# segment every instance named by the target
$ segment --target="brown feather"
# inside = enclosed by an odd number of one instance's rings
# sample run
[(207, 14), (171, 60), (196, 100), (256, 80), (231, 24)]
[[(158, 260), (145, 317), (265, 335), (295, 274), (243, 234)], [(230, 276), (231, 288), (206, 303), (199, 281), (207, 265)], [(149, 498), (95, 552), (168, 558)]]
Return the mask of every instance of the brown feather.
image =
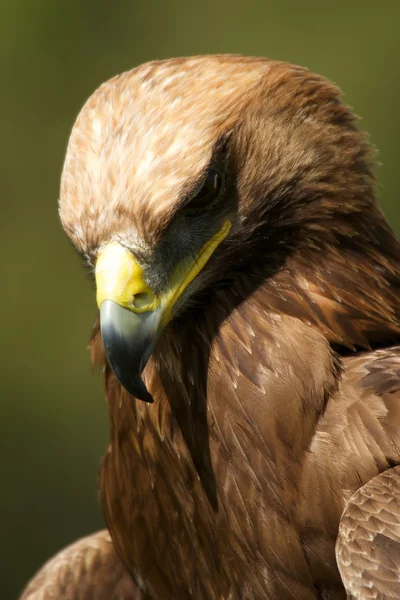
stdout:
[(389, 598), (395, 600), (400, 598), (400, 467), (396, 467), (378, 475), (361, 488), (351, 497), (340, 522), (336, 551), (340, 570), (346, 588), (356, 600), (383, 600)]
[(126, 569), (115, 552), (108, 532), (100, 530), (100, 532), (79, 540), (66, 548), (46, 563), (28, 584), (23, 592), (20, 600), (141, 600), (145, 600), (145, 596), (133, 582)]

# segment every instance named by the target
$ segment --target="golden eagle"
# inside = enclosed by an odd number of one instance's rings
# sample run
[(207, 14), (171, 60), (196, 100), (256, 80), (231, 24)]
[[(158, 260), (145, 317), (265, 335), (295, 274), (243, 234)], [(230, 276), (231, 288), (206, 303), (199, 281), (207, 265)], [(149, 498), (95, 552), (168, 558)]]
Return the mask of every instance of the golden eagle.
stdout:
[(103, 366), (110, 419), (110, 444), (100, 471), (101, 501), (111, 540), (106, 531), (78, 542), (53, 559), (29, 584), (22, 598), (196, 600), (310, 600), (356, 598), (400, 598), (400, 346), (400, 246), (375, 201), (372, 149), (336, 88), (326, 80), (300, 67), (265, 59), (219, 55), (150, 62), (105, 82), (88, 100), (75, 123), (69, 143), (61, 184), (60, 213), (63, 228), (96, 276), (99, 316), (90, 345), (93, 362)]

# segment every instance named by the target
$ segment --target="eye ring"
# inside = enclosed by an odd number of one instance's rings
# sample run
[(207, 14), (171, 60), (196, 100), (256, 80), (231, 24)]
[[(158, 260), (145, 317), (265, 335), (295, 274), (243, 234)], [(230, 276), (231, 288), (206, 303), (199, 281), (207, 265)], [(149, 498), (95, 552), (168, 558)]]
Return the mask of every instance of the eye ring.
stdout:
[(214, 169), (210, 169), (205, 178), (201, 188), (191, 199), (186, 208), (191, 211), (200, 210), (208, 207), (219, 197), (222, 186), (222, 178), (219, 172)]

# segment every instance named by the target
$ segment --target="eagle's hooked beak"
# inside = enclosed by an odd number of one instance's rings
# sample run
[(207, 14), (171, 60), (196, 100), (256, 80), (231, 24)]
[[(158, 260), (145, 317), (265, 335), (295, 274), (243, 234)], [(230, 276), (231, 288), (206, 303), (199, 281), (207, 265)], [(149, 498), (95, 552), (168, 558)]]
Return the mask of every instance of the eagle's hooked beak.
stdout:
[(146, 282), (144, 272), (132, 254), (118, 242), (111, 242), (100, 250), (96, 265), (97, 303), (100, 309), (100, 326), (107, 359), (121, 385), (134, 397), (149, 402), (154, 402), (142, 379), (141, 374), (166, 324), (171, 320), (173, 307), (186, 288), (202, 269), (218, 246), (229, 232), (232, 225), (226, 220), (221, 228), (202, 248), (196, 257), (182, 260), (176, 267), (165, 291), (156, 295)]

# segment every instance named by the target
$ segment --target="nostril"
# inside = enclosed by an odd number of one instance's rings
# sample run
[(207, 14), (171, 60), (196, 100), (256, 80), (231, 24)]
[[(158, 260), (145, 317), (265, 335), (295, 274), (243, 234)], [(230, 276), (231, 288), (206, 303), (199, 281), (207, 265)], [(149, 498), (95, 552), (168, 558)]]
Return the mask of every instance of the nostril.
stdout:
[(146, 307), (150, 307), (153, 301), (153, 298), (151, 294), (145, 293), (139, 293), (134, 295), (133, 300), (133, 306), (138, 309), (145, 309)]

